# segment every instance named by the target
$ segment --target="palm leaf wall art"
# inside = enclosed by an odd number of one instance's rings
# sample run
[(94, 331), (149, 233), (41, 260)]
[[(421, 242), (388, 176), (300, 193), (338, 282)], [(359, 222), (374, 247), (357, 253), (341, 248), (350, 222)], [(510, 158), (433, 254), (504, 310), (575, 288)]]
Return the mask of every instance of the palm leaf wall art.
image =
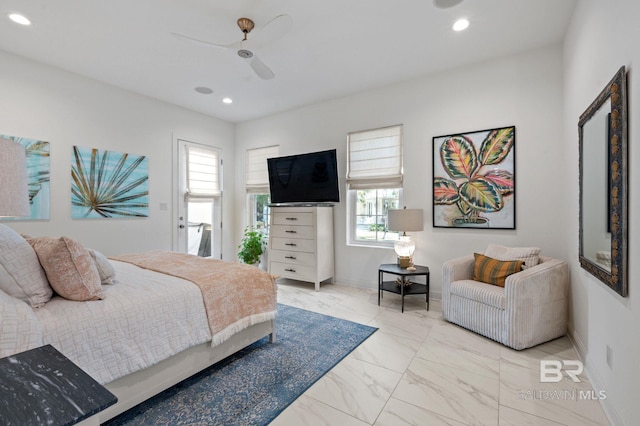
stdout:
[(2, 220), (48, 220), (50, 217), (50, 143), (45, 141), (37, 140), (14, 136), (0, 135), (0, 137), (17, 142), (25, 148), (26, 153), (27, 173), (29, 198), (31, 213), (29, 217), (13, 218), (2, 218)]
[(148, 217), (148, 159), (144, 156), (137, 156), (125, 153), (73, 146), (71, 174), (72, 180), (72, 218), (105, 218)]
[(433, 227), (472, 227), (502, 229), (515, 229), (515, 126), (451, 135), (433, 137)]

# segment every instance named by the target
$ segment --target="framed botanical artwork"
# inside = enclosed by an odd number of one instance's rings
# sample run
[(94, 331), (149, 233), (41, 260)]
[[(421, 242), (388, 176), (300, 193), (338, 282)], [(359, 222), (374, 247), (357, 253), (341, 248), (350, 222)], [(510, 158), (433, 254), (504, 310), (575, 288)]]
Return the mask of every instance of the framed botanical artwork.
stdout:
[(515, 229), (515, 126), (433, 137), (433, 227), (446, 228)]
[(146, 157), (125, 153), (73, 146), (71, 173), (72, 181), (71, 192), (72, 218), (76, 219), (91, 218), (121, 218), (148, 217), (149, 206), (148, 201), (148, 161)]

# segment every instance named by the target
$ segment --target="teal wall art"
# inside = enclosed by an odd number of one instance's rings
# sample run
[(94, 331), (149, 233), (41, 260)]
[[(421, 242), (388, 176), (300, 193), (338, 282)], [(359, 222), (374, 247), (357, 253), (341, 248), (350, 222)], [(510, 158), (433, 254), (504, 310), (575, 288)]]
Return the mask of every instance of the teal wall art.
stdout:
[(148, 160), (145, 156), (141, 156), (125, 153), (74, 146), (72, 154), (71, 178), (71, 189), (72, 219), (97, 218), (133, 218), (148, 217), (149, 204), (148, 199)]

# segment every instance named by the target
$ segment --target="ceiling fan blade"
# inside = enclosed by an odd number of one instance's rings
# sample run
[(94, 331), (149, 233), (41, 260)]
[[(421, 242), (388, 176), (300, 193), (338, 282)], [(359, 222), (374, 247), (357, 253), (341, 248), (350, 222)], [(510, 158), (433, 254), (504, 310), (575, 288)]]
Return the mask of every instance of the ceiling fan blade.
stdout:
[(290, 31), (293, 25), (293, 21), (290, 15), (286, 14), (282, 14), (273, 18), (258, 30), (253, 38), (257, 47), (259, 47), (268, 44), (281, 38)]
[(218, 44), (196, 38), (189, 36), (184, 35), (179, 33), (171, 32), (172, 35), (177, 38), (183, 40), (206, 46), (211, 47), (226, 49), (236, 49), (240, 47), (240, 42), (235, 42), (231, 44), (226, 45)]
[(255, 55), (249, 60), (249, 64), (254, 71), (258, 77), (264, 80), (269, 80), (274, 79), (275, 75), (271, 69), (265, 64)]

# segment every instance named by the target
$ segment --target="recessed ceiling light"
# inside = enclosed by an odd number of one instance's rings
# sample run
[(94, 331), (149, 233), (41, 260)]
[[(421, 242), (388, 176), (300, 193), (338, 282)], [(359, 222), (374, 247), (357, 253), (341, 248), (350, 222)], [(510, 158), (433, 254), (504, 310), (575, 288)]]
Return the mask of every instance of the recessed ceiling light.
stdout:
[(444, 9), (453, 7), (462, 2), (464, 0), (434, 0), (434, 4), (437, 8)]
[(226, 104), (231, 104), (233, 102), (231, 98), (225, 97), (222, 101)]
[(23, 15), (15, 13), (12, 13), (7, 16), (14, 22), (26, 26), (31, 24), (31, 21)]
[(462, 31), (468, 28), (469, 24), (469, 22), (468, 20), (463, 18), (456, 21), (453, 26), (453, 30), (456, 31)]
[(200, 86), (201, 87), (196, 87), (194, 90), (199, 93), (202, 94), (209, 95), (213, 93), (213, 91), (212, 89), (208, 87)]

